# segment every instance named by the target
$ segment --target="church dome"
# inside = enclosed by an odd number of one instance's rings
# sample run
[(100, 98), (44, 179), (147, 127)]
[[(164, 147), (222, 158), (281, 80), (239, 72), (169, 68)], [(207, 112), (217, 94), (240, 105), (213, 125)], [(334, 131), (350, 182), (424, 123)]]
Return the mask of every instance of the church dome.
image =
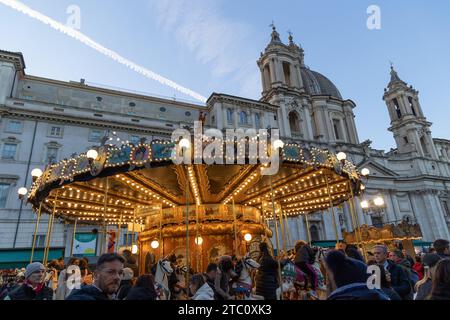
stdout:
[(342, 99), (342, 97), (339, 91), (335, 85), (326, 77), (320, 73), (309, 69), (302, 66), (301, 70), (301, 74), (306, 92), (310, 95), (329, 95), (335, 98)]

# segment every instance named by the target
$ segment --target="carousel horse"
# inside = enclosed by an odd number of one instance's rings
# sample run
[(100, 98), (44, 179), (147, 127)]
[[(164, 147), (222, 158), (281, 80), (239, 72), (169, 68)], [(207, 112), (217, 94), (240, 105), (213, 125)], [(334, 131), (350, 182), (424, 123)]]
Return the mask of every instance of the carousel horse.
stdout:
[(305, 289), (305, 285), (306, 281), (305, 282), (306, 275), (301, 271), (299, 267), (295, 265), (293, 261), (287, 260), (282, 270), (282, 287), (280, 286), (277, 290), (277, 298), (280, 299), (281, 297), (281, 290), (283, 293), (283, 298), (289, 300), (297, 300), (298, 296), (300, 296), (300, 291)]
[(155, 279), (155, 288), (159, 295), (159, 300), (170, 300), (170, 292), (168, 284), (168, 280), (170, 276), (174, 271), (171, 265), (169, 260), (166, 259), (162, 259), (157, 262), (156, 266)]
[(238, 277), (237, 281), (232, 284), (232, 289), (239, 301), (240, 300), (262, 300), (264, 297), (257, 296), (252, 293), (253, 285), (252, 274), (251, 276), (252, 271), (257, 270), (261, 265), (253, 259), (247, 254), (247, 255), (241, 258), (235, 267), (235, 271)]

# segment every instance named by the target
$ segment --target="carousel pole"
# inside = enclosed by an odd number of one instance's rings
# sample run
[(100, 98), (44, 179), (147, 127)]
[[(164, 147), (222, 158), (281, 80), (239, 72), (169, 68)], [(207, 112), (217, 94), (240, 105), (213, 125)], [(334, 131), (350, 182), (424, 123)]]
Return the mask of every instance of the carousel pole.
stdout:
[[(358, 215), (355, 208), (355, 202), (354, 193), (350, 183), (349, 181), (349, 187), (351, 195), (351, 201), (349, 201), (350, 205), (350, 210), (354, 218), (356, 226), (355, 233), (356, 238), (358, 243), (361, 247), (364, 255), (365, 260), (367, 261), (368, 259), (367, 253), (363, 243), (363, 241), (360, 226)], [(359, 236), (359, 241), (358, 239)]]
[(161, 207), (160, 218), (160, 224), (159, 226), (160, 236), (159, 238), (161, 242), (160, 245), (160, 259), (161, 257), (161, 260), (164, 255), (164, 242), (162, 234), (162, 222), (163, 216), (162, 209)]
[(40, 221), (41, 216), (42, 202), (40, 202), (39, 208), (37, 212), (37, 217), (34, 234), (33, 238), (32, 251), (31, 249), (30, 263), (34, 262), (33, 261), (34, 254), (36, 242), (37, 234)]
[(281, 233), (282, 237), (281, 235), (283, 250), (285, 253), (286, 251), (286, 235), (285, 228), (283, 220), (283, 214), (281, 206), (280, 207), (279, 220)]
[(188, 271), (186, 273), (186, 284), (189, 284), (189, 273), (190, 269), (189, 265), (190, 261), (189, 256), (189, 183), (187, 173), (186, 175), (186, 224), (186, 266)]
[(335, 216), (335, 212), (334, 207), (332, 202), (332, 198), (331, 194), (328, 180), (328, 176), (325, 176), (326, 183), (327, 187), (327, 191), (329, 198), (330, 207), (332, 215), (332, 219), (335, 232), (336, 240), (336, 244), (339, 244), (339, 235), (336, 222)]
[[(200, 245), (198, 244), (199, 240), (198, 224), (199, 217), (198, 216), (198, 206), (196, 206), (196, 237), (194, 243), (196, 244), (195, 249), (196, 247), (196, 271), (199, 272), (199, 257), (200, 257), (199, 253), (199, 249)], [(198, 243), (195, 243), (196, 242)]]
[(283, 300), (283, 289), (282, 280), (281, 265), (279, 257), (280, 245), (278, 230), (278, 226), (277, 222), (275, 206), (274, 197), (274, 195), (272, 183), (272, 177), (271, 175), (269, 176), (270, 182), (271, 195), (272, 203), (272, 207), (273, 215), (275, 223), (276, 243), (277, 245), (277, 252), (278, 272), (279, 280), (281, 292), (281, 295), (280, 300)]
[(304, 215), (305, 219), (307, 232), (308, 242), (311, 247), (311, 236), (309, 222), (307, 214)]
[(108, 177), (106, 177), (106, 185), (104, 195), (103, 222), (103, 232), (101, 250), (101, 254), (105, 253), (104, 250), (107, 252), (107, 249), (108, 245), (106, 239), (107, 235), (106, 231), (107, 231), (106, 219), (107, 209), (107, 198), (108, 194), (109, 182)]
[(73, 248), (76, 232), (77, 228), (77, 224), (78, 218), (75, 218), (74, 226), (73, 229), (73, 233), (71, 241), (70, 253), (70, 257), (72, 257), (73, 252)]
[(233, 221), (234, 237), (234, 241), (235, 255), (237, 258), (238, 254), (238, 248), (237, 231), (237, 221), (235, 208), (235, 204), (234, 197), (232, 199), (232, 205)]
[(56, 210), (58, 194), (58, 191), (56, 191), (53, 207), (52, 214), (49, 219), (48, 224), (47, 232), (46, 237), (46, 241), (44, 251), (43, 262), (44, 266), (46, 266), (48, 258), (50, 242), (50, 239), (53, 223)]
[(284, 211), (284, 215), (285, 225), (286, 225), (285, 228), (287, 236), (287, 245), (288, 243), (287, 247), (290, 247), (288, 246), (292, 245), (291, 238), (292, 240), (289, 226), (289, 221), (287, 215), (286, 211), (285, 213)]
[(115, 248), (115, 252), (118, 252), (119, 251), (120, 241), (121, 234), (122, 222), (122, 217), (123, 213), (121, 212), (119, 220), (118, 228), (117, 241), (117, 246)]

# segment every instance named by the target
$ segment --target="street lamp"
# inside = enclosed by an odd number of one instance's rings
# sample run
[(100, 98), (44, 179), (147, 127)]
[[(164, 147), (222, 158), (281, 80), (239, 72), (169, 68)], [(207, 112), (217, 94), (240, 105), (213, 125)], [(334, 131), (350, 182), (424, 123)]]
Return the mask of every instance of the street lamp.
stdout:
[(92, 164), (92, 162), (98, 158), (98, 151), (94, 149), (90, 149), (86, 154), (87, 158), (88, 158), (90, 163)]
[(18, 189), (18, 196), (21, 201), (27, 193), (28, 192), (27, 188), (23, 187), (22, 187)]
[(41, 169), (37, 168), (36, 168), (32, 170), (31, 173), (33, 180), (34, 183), (40, 176), (42, 176), (43, 173)]
[(377, 196), (377, 197), (373, 199), (365, 200), (361, 201), (361, 209), (362, 207), (364, 213), (369, 214), (373, 213), (380, 214), (384, 211), (386, 207), (384, 199), (380, 196)]
[(340, 152), (336, 155), (338, 160), (341, 161), (345, 161), (347, 157), (346, 153), (342, 152)]
[(370, 170), (367, 168), (363, 168), (361, 171), (361, 173), (364, 177), (368, 177), (370, 173)]

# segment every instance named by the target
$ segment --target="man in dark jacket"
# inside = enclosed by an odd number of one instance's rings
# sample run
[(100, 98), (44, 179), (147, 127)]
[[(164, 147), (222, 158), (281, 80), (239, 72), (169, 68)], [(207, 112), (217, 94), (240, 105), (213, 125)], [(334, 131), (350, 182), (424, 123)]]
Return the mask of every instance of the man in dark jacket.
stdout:
[(45, 269), (44, 265), (38, 262), (33, 262), (26, 267), (25, 276), (25, 282), (7, 294), (4, 300), (53, 300), (53, 290), (45, 285), (44, 280), (45, 273), (46, 269)]
[(130, 290), (133, 286), (133, 281), (134, 273), (132, 269), (130, 268), (124, 268), (122, 278), (119, 289), (117, 293), (117, 298), (118, 300), (122, 300), (127, 297), (128, 294)]
[(94, 277), (95, 279), (93, 285), (82, 286), (80, 289), (74, 289), (66, 299), (67, 300), (110, 300), (114, 299), (116, 293), (119, 288), (125, 260), (120, 254), (113, 253), (102, 254), (98, 260), (96, 268), (94, 272)]
[(437, 254), (443, 259), (450, 258), (450, 254), (449, 241), (444, 239), (436, 239), (433, 244), (433, 248), (435, 249)]
[(276, 291), (279, 285), (279, 280), (278, 263), (270, 254), (268, 248), (267, 243), (261, 242), (259, 246), (260, 252), (261, 254), (258, 262), (260, 265), (257, 272), (255, 281), (256, 283), (256, 294), (264, 297), (265, 300), (277, 300)]
[[(304, 241), (300, 240), (295, 244), (295, 249), (296, 253), (294, 263), (308, 276), (311, 283), (310, 284), (311, 289), (314, 291), (316, 290), (317, 282), (317, 276), (315, 272), (311, 266), (315, 260), (315, 254), (311, 247)], [(307, 277), (304, 279), (308, 281)]]
[(352, 258), (346, 257), (345, 253), (340, 250), (332, 250), (325, 256), (325, 264), (328, 282), (327, 283), (328, 289), (331, 293), (328, 298), (328, 300), (390, 300), (383, 291), (379, 289), (369, 289), (367, 282), (368, 277), (367, 266), (362, 262)]
[(217, 274), (218, 267), (217, 264), (213, 263), (209, 263), (207, 267), (206, 272), (204, 275), (205, 277), (206, 283), (210, 286), (214, 293), (215, 298), (217, 294), (216, 292), (215, 285), (215, 281)]
[(390, 275), (392, 288), (398, 293), (403, 300), (408, 300), (411, 296), (412, 290), (408, 276), (405, 270), (398, 266), (392, 261), (387, 259), (388, 257), (388, 248), (384, 245), (376, 245), (373, 250), (374, 255), (376, 263), (389, 272)]

